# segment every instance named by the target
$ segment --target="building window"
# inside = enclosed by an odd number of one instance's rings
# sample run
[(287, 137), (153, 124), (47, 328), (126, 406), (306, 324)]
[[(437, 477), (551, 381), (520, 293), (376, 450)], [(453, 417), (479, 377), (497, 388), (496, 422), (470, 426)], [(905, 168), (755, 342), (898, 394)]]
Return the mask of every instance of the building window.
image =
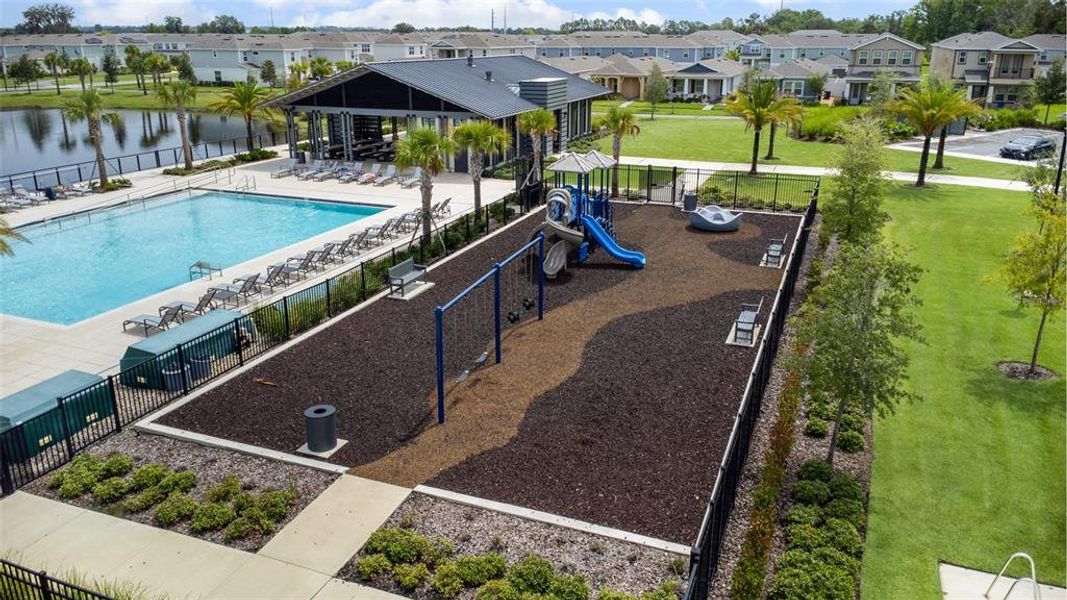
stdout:
[(483, 49), (482, 51), (482, 55), (483, 57), (488, 55), (488, 51)]
[(408, 56), (414, 56), (415, 54), (415, 47), (413, 46), (408, 46)]
[(216, 70), (215, 72), (214, 70), (214, 79), (216, 83), (221, 83), (222, 81), (222, 76), (221, 71)]
[(684, 51), (683, 54), (683, 58), (689, 58), (689, 53), (688, 51)]
[(370, 54), (371, 52), (371, 44), (366, 44), (366, 43), (361, 45), (361, 52), (366, 54)]
[(957, 55), (957, 64), (962, 65), (966, 64), (967, 60), (967, 51), (959, 51)]
[(783, 50), (782, 49), (779, 53), (779, 58), (781, 59), (785, 59), (786, 57), (786, 52)]
[(894, 50), (889, 50), (887, 54), (887, 64), (892, 65), (896, 65), (898, 58), (898, 51)]
[(859, 52), (858, 59), (858, 64), (863, 65), (869, 64), (868, 63), (869, 52), (865, 50)]
[(872, 65), (881, 65), (883, 57), (883, 50), (874, 50), (872, 53)]
[(978, 60), (978, 64), (983, 65), (987, 64), (989, 55), (987, 51), (983, 51), (979, 53)]
[(782, 90), (784, 94), (796, 96), (801, 96), (803, 92), (804, 81), (784, 81), (782, 85)]
[(1039, 57), (1039, 61), (1043, 63), (1048, 62), (1049, 60), (1048, 55), (1048, 51), (1046, 50), (1042, 50)]
[(290, 60), (291, 62), (295, 62), (295, 53), (290, 52)]
[(907, 50), (902, 52), (901, 65), (911, 65), (913, 58), (913, 51)]

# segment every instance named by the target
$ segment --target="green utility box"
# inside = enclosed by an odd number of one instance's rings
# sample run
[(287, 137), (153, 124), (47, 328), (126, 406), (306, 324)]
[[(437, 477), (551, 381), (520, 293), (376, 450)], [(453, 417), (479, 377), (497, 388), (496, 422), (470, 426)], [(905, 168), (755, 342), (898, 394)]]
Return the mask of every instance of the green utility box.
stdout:
[[(179, 367), (178, 345), (182, 345), (182, 355), (188, 368), (190, 361), (207, 358), (213, 361), (236, 352), (242, 336), (246, 342), (254, 340), (254, 331), (247, 331), (253, 327), (251, 319), (243, 319), (243, 314), (236, 311), (217, 309), (170, 329), (150, 336), (129, 346), (120, 361), (120, 381), (124, 386), (157, 389), (167, 389), (163, 373), (164, 369)], [(235, 331), (234, 322), (240, 318), (240, 335)]]
[[(17, 429), (12, 445), (8, 447), (21, 459), (29, 458), (55, 445), (66, 441), (66, 436), (71, 436), (86, 427), (114, 414), (114, 404), (110, 387), (104, 377), (77, 370), (69, 370), (52, 378), (0, 399), (0, 434)], [(65, 398), (62, 411), (58, 407), (59, 398)]]

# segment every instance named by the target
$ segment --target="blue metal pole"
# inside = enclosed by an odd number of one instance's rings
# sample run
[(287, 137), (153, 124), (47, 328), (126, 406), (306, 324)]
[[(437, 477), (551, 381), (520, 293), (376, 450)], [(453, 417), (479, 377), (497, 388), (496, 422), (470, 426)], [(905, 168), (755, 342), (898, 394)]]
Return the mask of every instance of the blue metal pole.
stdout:
[(544, 248), (545, 238), (543, 232), (538, 239), (538, 270), (537, 274), (538, 278), (538, 319), (543, 321), (544, 313), (544, 263), (545, 253)]
[(435, 307), (436, 350), (437, 401), (438, 424), (443, 424), (445, 421), (445, 403), (444, 349), (443, 326), (443, 319), (444, 311), (442, 307)]
[(501, 268), (498, 262), (494, 267), (493, 273), (494, 285), (494, 328), (495, 350), (495, 360), (498, 364), (502, 361), (501, 334), (502, 325), (501, 318), (500, 272)]

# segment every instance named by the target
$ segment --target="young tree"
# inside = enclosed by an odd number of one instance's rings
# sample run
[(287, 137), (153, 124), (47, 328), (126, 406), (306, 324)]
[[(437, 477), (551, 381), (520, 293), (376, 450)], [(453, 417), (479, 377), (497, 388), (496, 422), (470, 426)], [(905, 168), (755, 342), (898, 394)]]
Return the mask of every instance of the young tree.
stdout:
[(1044, 124), (1048, 122), (1051, 105), (1063, 103), (1067, 94), (1067, 83), (1065, 83), (1064, 62), (1057, 59), (1044, 74), (1036, 80), (1036, 97), (1039, 103), (1046, 105)]
[(260, 67), (260, 79), (269, 86), (273, 88), (277, 85), (277, 80), (278, 76), (276, 71), (275, 64), (270, 60), (264, 60)]
[(873, 111), (878, 112), (884, 111), (890, 103), (896, 97), (898, 76), (895, 72), (887, 69), (879, 69), (875, 73), (869, 86), (867, 98), (867, 102)]
[(740, 46), (736, 46), (728, 51), (724, 53), (723, 58), (726, 60), (736, 61), (739, 62), (741, 57), (741, 50)]
[(287, 67), (290, 74), (290, 79), (295, 78), (298, 82), (303, 80), (303, 78), (308, 74), (308, 64), (303, 62), (294, 62)]
[(799, 360), (811, 393), (827, 396), (837, 403), (827, 461), (832, 464), (842, 418), (847, 410), (862, 411), (869, 419), (875, 411), (882, 416), (893, 411), (900, 400), (918, 398), (903, 387), (910, 359), (898, 343), (903, 339), (921, 340), (921, 329), (910, 309), (919, 303), (910, 292), (921, 276), (921, 268), (907, 262), (897, 248), (889, 248), (869, 238), (861, 243), (843, 243), (834, 264), (798, 315), (798, 337), (811, 351)]
[(187, 82), (193, 85), (197, 84), (197, 77), (188, 54), (183, 53), (178, 55), (172, 56), (169, 60), (171, 67), (178, 71), (178, 80)]
[(86, 89), (86, 85), (85, 84), (86, 78), (92, 74), (93, 66), (86, 58), (78, 58), (70, 62), (69, 67), (70, 72), (78, 76), (83, 93)]
[(162, 73), (170, 71), (171, 66), (169, 60), (161, 54), (149, 53), (142, 58), (145, 67), (152, 75), (154, 86), (159, 87), (162, 83)]
[(831, 175), (823, 180), (824, 192), (820, 198), (820, 211), (823, 215), (823, 228), (827, 235), (837, 235), (842, 241), (856, 243), (877, 237), (881, 227), (889, 218), (881, 207), (888, 181), (884, 174), (885, 164), (884, 136), (878, 121), (873, 119), (860, 119), (842, 124), (838, 132), (844, 143), (831, 159)]
[(544, 140), (556, 131), (556, 122), (555, 115), (550, 111), (544, 108), (538, 109), (520, 114), (518, 121), (519, 129), (530, 137), (534, 161), (533, 166), (535, 177), (534, 182), (540, 182), (543, 176), (542, 165), (542, 155), (544, 148)]
[(422, 205), (422, 240), (424, 244), (430, 243), (432, 234), (430, 215), (432, 203), (433, 178), (442, 172), (446, 166), (447, 157), (455, 152), (456, 144), (451, 138), (442, 135), (433, 127), (421, 127), (408, 131), (405, 137), (397, 143), (395, 162), (399, 170), (418, 166), (421, 170), (420, 190)]
[(778, 94), (778, 98), (781, 103), (780, 107), (772, 115), (770, 121), (770, 128), (768, 140), (768, 150), (763, 160), (775, 160), (774, 151), (776, 133), (779, 126), (789, 126), (798, 124), (802, 122), (804, 109), (797, 99), (790, 97), (785, 97)]
[(820, 101), (824, 92), (826, 83), (825, 76), (815, 73), (812, 74), (805, 79), (805, 88), (808, 96), (813, 97), (816, 103)]
[(158, 93), (160, 101), (165, 108), (171, 108), (175, 110), (184, 158), (184, 168), (190, 171), (193, 167), (193, 154), (188, 138), (187, 123), (187, 106), (196, 99), (197, 92), (195, 87), (185, 81), (180, 80), (161, 85)]
[(655, 113), (657, 104), (666, 100), (668, 91), (668, 82), (658, 64), (654, 63), (648, 76), (645, 88), (645, 95), (644, 100), (651, 104), (651, 119), (654, 120)]
[(42, 74), (40, 65), (37, 61), (29, 59), (27, 55), (23, 54), (15, 63), (8, 66), (8, 72), (14, 81), (16, 87), (21, 84), (27, 85), (27, 92), (32, 94), (31, 84), (39, 79)]
[(1006, 285), (1021, 307), (1036, 308), (1041, 312), (1041, 317), (1030, 359), (1028, 377), (1034, 373), (1045, 326), (1048, 318), (1059, 313), (1065, 302), (1065, 262), (1067, 255), (1067, 205), (1063, 196), (1045, 186), (1034, 190), (1034, 202), (1030, 210), (1038, 222), (1037, 230), (1019, 234), (997, 275)]
[(752, 129), (754, 133), (750, 174), (756, 174), (759, 150), (760, 136), (763, 129), (775, 122), (783, 122), (791, 118), (789, 114), (794, 114), (798, 104), (795, 99), (780, 97), (777, 92), (777, 85), (773, 80), (755, 79), (750, 82), (748, 92), (738, 92), (735, 98), (727, 101), (727, 110), (745, 121), (746, 129)]
[(333, 66), (327, 57), (317, 56), (312, 59), (309, 66), (311, 77), (321, 80), (329, 76), (333, 71)]
[(107, 185), (108, 180), (105, 157), (103, 150), (102, 123), (108, 123), (114, 126), (121, 122), (119, 113), (105, 111), (103, 104), (103, 100), (98, 90), (93, 88), (84, 91), (76, 98), (67, 102), (63, 110), (65, 116), (73, 122), (88, 121), (89, 134), (94, 146), (101, 190)]
[(619, 197), (618, 173), (623, 137), (627, 135), (636, 135), (640, 132), (635, 115), (630, 109), (617, 106), (611, 106), (606, 113), (595, 122), (596, 129), (612, 135), (612, 154), (616, 164), (612, 169), (611, 192), (612, 198)]
[(964, 94), (952, 94), (952, 82), (936, 76), (928, 76), (927, 85), (937, 88), (942, 88), (940, 91), (949, 93), (950, 100), (946, 102), (945, 110), (950, 114), (951, 120), (940, 128), (938, 144), (933, 169), (944, 169), (944, 154), (948, 132), (948, 127), (951, 123), (960, 119), (968, 119), (978, 117), (981, 113), (981, 107), (973, 101), (967, 99)]
[(271, 92), (266, 88), (260, 87), (253, 82), (238, 82), (224, 92), (219, 100), (210, 106), (211, 110), (230, 116), (239, 115), (243, 117), (246, 125), (247, 149), (253, 150), (253, 120), (257, 118), (272, 119), (275, 113), (262, 105), (271, 98)]
[(899, 97), (887, 106), (890, 113), (902, 116), (916, 126), (924, 136), (923, 148), (921, 153), (919, 171), (915, 186), (924, 187), (928, 163), (930, 147), (933, 134), (940, 128), (947, 125), (953, 121), (960, 102), (965, 96), (965, 90), (953, 90), (946, 86), (932, 84), (928, 81), (918, 88), (909, 88), (902, 91)]
[(54, 52), (50, 52), (44, 57), (43, 61), (45, 65), (50, 70), (55, 82), (57, 96), (61, 94), (59, 79), (59, 71), (67, 66), (67, 61), (65, 55)]
[(102, 69), (105, 75), (105, 83), (110, 85), (114, 90), (114, 84), (119, 81), (120, 62), (117, 56), (112, 52), (107, 52), (102, 61)]
[(459, 125), (453, 132), (453, 138), (459, 147), (467, 149), (469, 158), (468, 167), (474, 187), (474, 203), (475, 215), (481, 215), (481, 191), (480, 187), (485, 156), (503, 152), (511, 145), (511, 138), (507, 131), (489, 121), (481, 120), (472, 120)]
[(335, 70), (339, 72), (352, 68), (353, 64), (351, 61), (345, 60), (334, 61), (334, 66)]

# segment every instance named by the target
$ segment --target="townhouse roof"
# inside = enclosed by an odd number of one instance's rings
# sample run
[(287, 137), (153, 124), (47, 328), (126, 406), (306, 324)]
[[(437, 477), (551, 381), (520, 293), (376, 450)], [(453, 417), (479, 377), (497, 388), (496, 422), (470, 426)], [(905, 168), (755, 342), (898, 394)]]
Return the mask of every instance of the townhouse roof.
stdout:
[(1067, 51), (1067, 36), (1060, 34), (1034, 34), (1021, 39), (1022, 40), (1043, 50), (1057, 50), (1061, 52)]
[(519, 37), (485, 32), (477, 32), (473, 33), (457, 33), (447, 35), (435, 41), (431, 45), (437, 47), (470, 48), (500, 48), (533, 47), (533, 45)]
[(676, 72), (690, 74), (701, 74), (714, 73), (723, 75), (725, 77), (734, 77), (743, 74), (747, 67), (735, 61), (718, 59), (705, 59), (681, 68)]
[(935, 42), (932, 46), (956, 50), (993, 50), (1010, 49), (1020, 51), (1039, 51), (1038, 47), (1027, 41), (1008, 37), (996, 32), (986, 31), (974, 33), (965, 33)]
[(556, 68), (575, 75), (594, 72), (605, 68), (609, 63), (607, 59), (597, 56), (571, 56), (567, 57), (542, 57), (538, 60)]

